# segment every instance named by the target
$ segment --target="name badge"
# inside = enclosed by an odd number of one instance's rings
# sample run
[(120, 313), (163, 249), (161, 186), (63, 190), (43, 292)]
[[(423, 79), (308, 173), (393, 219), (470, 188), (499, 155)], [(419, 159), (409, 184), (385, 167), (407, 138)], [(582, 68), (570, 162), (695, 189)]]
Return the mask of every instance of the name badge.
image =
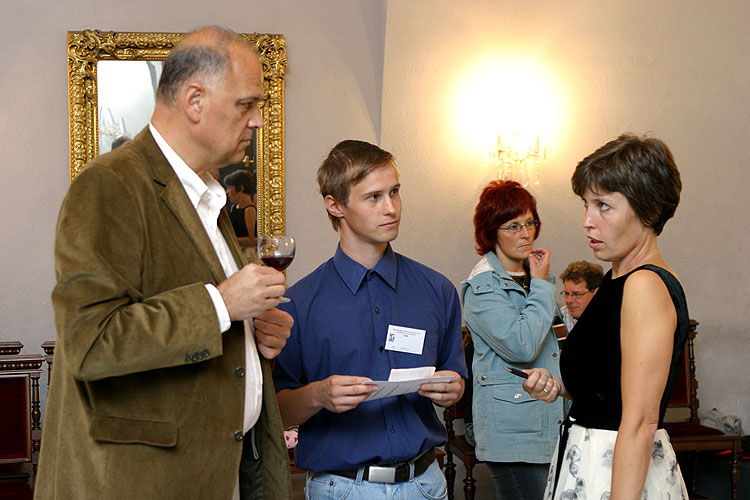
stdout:
[(390, 350), (420, 355), (422, 354), (426, 331), (424, 330), (392, 325), (389, 325), (386, 340), (385, 349)]

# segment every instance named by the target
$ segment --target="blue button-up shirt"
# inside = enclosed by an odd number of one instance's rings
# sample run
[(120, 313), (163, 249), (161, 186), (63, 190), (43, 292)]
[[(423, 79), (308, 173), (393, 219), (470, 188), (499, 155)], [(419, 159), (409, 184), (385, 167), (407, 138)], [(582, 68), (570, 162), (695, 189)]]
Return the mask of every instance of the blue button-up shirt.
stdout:
[[(437, 370), (452, 370), (467, 378), (461, 336), (461, 308), (456, 289), (447, 278), (423, 265), (394, 252), (389, 245), (382, 258), (371, 271), (349, 258), (339, 247), (334, 257), (286, 291), (291, 303), (279, 305), (295, 318), (291, 336), (276, 362), (273, 376), (277, 391), (298, 387), (336, 375), (366, 376), (374, 380), (387, 380), (391, 369), (435, 366)], [(411, 460), (421, 452), (446, 441), (446, 431), (437, 415), (430, 399), (412, 393), (363, 403), (351, 410), (338, 414), (322, 409), (301, 425), (296, 455), (299, 468), (318, 472), (350, 469), (372, 464), (385, 465)], [(412, 354), (385, 349), (387, 332), (390, 325), (426, 330), (422, 354)]]

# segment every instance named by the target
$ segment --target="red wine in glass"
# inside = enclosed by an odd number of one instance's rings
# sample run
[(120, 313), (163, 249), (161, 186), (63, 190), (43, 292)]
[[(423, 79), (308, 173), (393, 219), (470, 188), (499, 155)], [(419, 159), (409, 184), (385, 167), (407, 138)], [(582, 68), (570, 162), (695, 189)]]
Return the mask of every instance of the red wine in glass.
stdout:
[(283, 271), (292, 263), (293, 257), (287, 257), (265, 256), (261, 256), (260, 258), (263, 264), (267, 266), (271, 267), (279, 271)]
[[(296, 245), (294, 237), (281, 235), (282, 236), (260, 236), (258, 239), (258, 256), (262, 263), (279, 271), (285, 270), (291, 263), (295, 255), (296, 249)], [(281, 303), (289, 302), (288, 298), (281, 296), (280, 300)]]

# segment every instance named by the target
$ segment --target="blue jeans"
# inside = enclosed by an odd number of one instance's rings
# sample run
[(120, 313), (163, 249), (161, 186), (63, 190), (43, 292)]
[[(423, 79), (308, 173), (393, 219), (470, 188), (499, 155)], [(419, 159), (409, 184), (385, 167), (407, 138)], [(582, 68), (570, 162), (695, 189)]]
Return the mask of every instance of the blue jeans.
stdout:
[(544, 495), (549, 468), (549, 464), (538, 464), (519, 462), (486, 462), (494, 483), (496, 500), (541, 500)]
[(356, 480), (325, 473), (308, 474), (305, 492), (307, 500), (422, 500), (426, 499), (430, 500), (447, 498), (447, 487), (445, 479), (436, 460), (424, 473), (417, 477), (413, 477), (413, 464), (409, 480), (401, 483), (378, 483), (363, 481), (362, 477), (364, 469), (360, 469)]

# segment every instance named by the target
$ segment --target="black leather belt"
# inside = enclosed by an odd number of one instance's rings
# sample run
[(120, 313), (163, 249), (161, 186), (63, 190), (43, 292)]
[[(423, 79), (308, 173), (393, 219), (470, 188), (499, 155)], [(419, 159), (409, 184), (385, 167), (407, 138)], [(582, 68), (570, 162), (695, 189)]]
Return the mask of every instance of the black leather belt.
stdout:
[[(390, 466), (375, 466), (375, 465), (364, 467), (364, 471), (362, 479), (370, 482), (385, 483), (395, 483), (408, 481), (410, 478), (410, 464), (414, 464), (414, 478), (425, 472), (436, 459), (435, 448), (433, 447), (418, 456), (413, 460), (409, 462)], [(359, 469), (330, 471), (329, 474), (337, 475), (351, 479), (356, 479), (358, 474)]]

